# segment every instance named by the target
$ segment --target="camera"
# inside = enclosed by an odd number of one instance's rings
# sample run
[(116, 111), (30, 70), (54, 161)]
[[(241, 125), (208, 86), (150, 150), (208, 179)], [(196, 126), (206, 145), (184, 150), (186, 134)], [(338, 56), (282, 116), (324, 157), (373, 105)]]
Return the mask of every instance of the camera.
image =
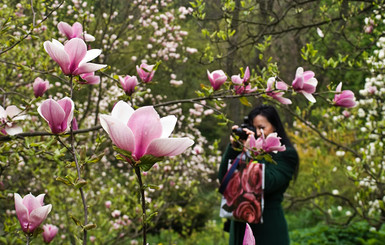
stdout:
[(248, 134), (242, 129), (246, 128), (254, 132), (254, 133), (256, 132), (255, 127), (249, 124), (249, 121), (247, 116), (244, 117), (244, 122), (237, 128), (232, 130), (232, 132), (238, 136), (240, 140), (245, 140), (248, 138)]

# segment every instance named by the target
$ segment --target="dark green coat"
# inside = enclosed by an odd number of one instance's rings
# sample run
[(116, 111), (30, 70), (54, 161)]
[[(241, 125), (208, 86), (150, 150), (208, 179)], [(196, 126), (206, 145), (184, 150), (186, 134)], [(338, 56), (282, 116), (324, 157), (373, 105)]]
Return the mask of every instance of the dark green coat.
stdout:
[[(289, 185), (299, 161), (298, 155), (295, 149), (291, 147), (287, 147), (286, 151), (271, 154), (273, 159), (277, 162), (277, 165), (270, 163), (266, 163), (265, 168), (265, 186), (264, 199), (263, 222), (262, 224), (250, 224), (256, 240), (256, 245), (285, 245), (290, 243), (289, 238), (287, 225), (281, 204), (283, 200), (283, 195)], [(242, 245), (245, 228), (245, 223), (235, 221), (231, 221), (230, 230), (230, 245)], [(218, 177), (221, 182), (227, 171), (228, 163), (229, 159), (233, 159), (241, 152), (233, 150), (229, 144), (222, 158), (222, 159)]]

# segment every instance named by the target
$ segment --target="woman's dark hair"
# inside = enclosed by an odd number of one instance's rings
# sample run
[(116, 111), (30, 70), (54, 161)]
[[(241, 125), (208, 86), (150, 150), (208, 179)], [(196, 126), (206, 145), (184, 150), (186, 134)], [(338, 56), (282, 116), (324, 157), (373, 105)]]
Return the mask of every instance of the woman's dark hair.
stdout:
[[(253, 121), (256, 116), (260, 115), (265, 117), (273, 126), (275, 130), (275, 131), (281, 139), (281, 143), (287, 147), (292, 147), (294, 148), (287, 135), (281, 121), (278, 113), (274, 107), (269, 105), (262, 105), (255, 107), (248, 115), (249, 124), (253, 126)], [(299, 167), (299, 163), (298, 161), (296, 168), (295, 167), (294, 179), (296, 179), (298, 172)]]

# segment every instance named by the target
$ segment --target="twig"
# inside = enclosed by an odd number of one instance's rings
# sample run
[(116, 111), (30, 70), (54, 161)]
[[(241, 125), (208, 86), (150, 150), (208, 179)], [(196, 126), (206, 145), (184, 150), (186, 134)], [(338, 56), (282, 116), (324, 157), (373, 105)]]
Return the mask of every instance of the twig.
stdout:
[[(35, 25), (34, 25), (31, 30), (27, 33), (20, 39), (7, 48), (4, 48), (6, 49), (0, 51), (0, 55), (1, 55), (6, 52), (7, 52), (15, 47), (23, 41), (28, 37), (29, 37), (35, 28)], [(43, 22), (48, 19), (49, 16), (55, 11), (63, 4), (65, 0), (63, 0), (60, 4), (49, 13), (48, 14), (48, 15), (43, 18), (41, 22), (39, 22), (39, 24)]]

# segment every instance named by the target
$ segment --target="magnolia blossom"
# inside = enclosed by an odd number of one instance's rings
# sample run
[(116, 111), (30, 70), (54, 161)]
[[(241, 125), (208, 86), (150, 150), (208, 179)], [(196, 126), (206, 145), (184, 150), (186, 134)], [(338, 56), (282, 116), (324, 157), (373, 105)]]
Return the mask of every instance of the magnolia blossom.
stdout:
[(278, 137), (277, 133), (271, 133), (265, 138), (263, 131), (261, 130), (262, 131), (262, 135), (256, 141), (254, 136), (253, 135), (249, 136), (250, 142), (250, 148), (254, 149), (255, 147), (259, 153), (260, 149), (261, 150), (265, 152), (270, 152), (285, 151), (286, 147), (283, 145), (281, 145), (280, 139), (282, 138)]
[(283, 97), (283, 96), (285, 92), (282, 91), (273, 91), (274, 89), (285, 90), (285, 91), (288, 89), (288, 85), (285, 83), (281, 81), (277, 81), (276, 83), (276, 78), (274, 77), (270, 77), (267, 82), (266, 95), (267, 95), (278, 101), (283, 104), (290, 104), (292, 103), (290, 99), (286, 98)]
[(128, 75), (123, 78), (124, 77), (119, 77), (120, 83), (123, 89), (127, 95), (131, 95), (135, 90), (135, 88), (138, 84), (138, 80), (136, 76), (130, 76)]
[(350, 90), (343, 90), (341, 93), (342, 83), (343, 82), (340, 82), (336, 89), (337, 94), (335, 94), (335, 96), (333, 100), (333, 104), (336, 106), (344, 107), (346, 108), (350, 108), (356, 106), (355, 96), (353, 92)]
[(215, 91), (219, 89), (221, 85), (225, 83), (227, 79), (227, 77), (223, 70), (216, 70), (211, 73), (207, 70), (208, 78), (214, 90)]
[(44, 232), (42, 233), (43, 239), (45, 243), (49, 243), (53, 240), (56, 235), (58, 231), (59, 230), (57, 226), (49, 224), (45, 224), (47, 225), (43, 225), (43, 228)]
[(255, 245), (255, 238), (253, 234), (253, 232), (249, 224), (247, 223), (246, 222), (246, 227), (244, 236), (243, 241), (243, 245)]
[(16, 214), (20, 223), (22, 230), (27, 233), (33, 233), (34, 230), (39, 227), (41, 223), (45, 220), (52, 208), (52, 205), (50, 204), (43, 206), (44, 204), (43, 202), (45, 194), (41, 194), (36, 197), (31, 194), (26, 195), (23, 199), (18, 193), (14, 193), (15, 206)]
[(242, 94), (251, 93), (257, 90), (257, 88), (251, 88), (251, 85), (249, 84), (250, 74), (249, 67), (246, 67), (245, 73), (243, 78), (240, 77), (240, 74), (236, 75), (233, 75), (231, 78), (232, 82), (234, 85), (234, 89), (236, 94)]
[(310, 102), (315, 103), (316, 101), (313, 95), (311, 95), (315, 92), (318, 82), (316, 78), (314, 78), (315, 74), (311, 71), (304, 71), (302, 67), (298, 67), (296, 72), (296, 76), (292, 83), (292, 86), (295, 91), (299, 93), (302, 93)]
[(74, 104), (70, 98), (66, 97), (56, 102), (52, 99), (48, 99), (43, 102), (37, 109), (39, 113), (48, 123), (51, 129), (52, 133), (57, 134), (62, 133), (69, 129), (69, 126), (73, 118)]
[(85, 80), (83, 81), (85, 82), (80, 81), (80, 83), (85, 84), (93, 84), (91, 85), (99, 84), (100, 82), (100, 76), (95, 76), (95, 73), (93, 72), (89, 72), (91, 73), (85, 73), (80, 75), (81, 79)]
[(4, 110), (4, 109), (0, 104), (0, 133), (8, 135), (13, 135), (18, 134), (22, 132), (22, 128), (14, 123), (14, 121), (20, 120), (24, 120), (26, 116), (21, 114), (22, 111), (20, 109), (13, 105), (9, 106)]
[(146, 155), (151, 155), (157, 157), (178, 155), (182, 153), (195, 142), (188, 138), (168, 138), (173, 130), (177, 121), (176, 117), (171, 115), (161, 118), (152, 106), (146, 106), (135, 110), (125, 102), (119, 101), (112, 110), (111, 115), (100, 115), (100, 121), (103, 128), (109, 135), (115, 145), (119, 148), (132, 153), (132, 157), (136, 162)]
[(85, 41), (89, 41), (90, 42), (95, 41), (95, 37), (89, 34), (83, 33), (83, 29), (82, 25), (78, 22), (75, 22), (71, 27), (68, 23), (64, 22), (60, 21), (62, 22), (59, 22), (58, 27), (59, 31), (63, 34), (69, 39), (76, 38), (84, 38)]
[(146, 83), (151, 82), (151, 81), (153, 78), (155, 72), (156, 71), (152, 69), (154, 69), (155, 65), (148, 65), (144, 63), (143, 62), (140, 66), (136, 66), (136, 69), (139, 76), (144, 83)]
[(91, 60), (92, 60), (101, 54), (101, 49), (92, 49), (87, 51), (87, 47), (85, 43), (82, 39), (78, 38), (73, 38), (63, 45), (58, 41), (52, 38), (52, 42), (48, 41), (44, 41), (44, 47), (46, 51), (54, 61), (58, 63), (62, 70), (64, 74), (69, 75), (78, 75), (86, 73), (90, 73), (101, 69), (107, 66), (105, 65), (90, 63), (86, 63)]
[(33, 87), (34, 94), (36, 98), (40, 97), (48, 90), (49, 86), (49, 82), (46, 80), (44, 80), (39, 77), (38, 77), (34, 80)]

